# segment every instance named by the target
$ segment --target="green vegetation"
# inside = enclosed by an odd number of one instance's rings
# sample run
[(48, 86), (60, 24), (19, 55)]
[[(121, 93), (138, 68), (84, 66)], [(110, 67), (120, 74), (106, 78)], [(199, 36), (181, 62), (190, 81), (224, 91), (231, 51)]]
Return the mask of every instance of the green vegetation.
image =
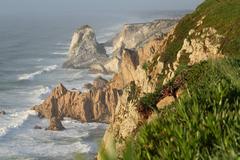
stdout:
[[(160, 61), (165, 62), (165, 67), (175, 61), (178, 52), (181, 48), (183, 44), (185, 38), (189, 38), (188, 34), (191, 29), (195, 29), (197, 31), (201, 32), (203, 28), (212, 27), (216, 29), (219, 34), (225, 36), (221, 43), (221, 49), (224, 55), (233, 57), (238, 58), (240, 57), (240, 23), (239, 19), (240, 19), (240, 0), (205, 0), (205, 2), (196, 9), (196, 11), (188, 15), (181, 19), (174, 32), (174, 36), (169, 39), (167, 47), (164, 54), (162, 56)], [(203, 24), (197, 27), (197, 23), (204, 17)], [(156, 56), (155, 61), (158, 60)], [(186, 58), (183, 62), (187, 61)], [(157, 63), (153, 62), (153, 65)]]
[[(142, 98), (138, 97), (136, 86), (130, 87), (130, 93), (129, 101), (136, 103), (140, 113), (147, 113), (147, 117), (152, 112), (157, 111), (159, 116), (158, 118), (140, 128), (136, 136), (131, 138), (126, 146), (125, 153), (122, 158), (125, 160), (138, 160), (181, 159), (185, 160), (200, 159), (211, 159), (215, 160), (222, 159), (240, 159), (240, 62), (240, 0), (206, 0), (191, 14), (187, 15), (181, 19), (174, 32), (173, 36), (168, 39), (166, 50), (161, 55), (160, 61), (164, 62), (165, 69), (176, 60), (178, 51), (182, 48), (184, 39), (195, 38), (187, 34), (192, 29), (200, 33), (206, 28), (211, 27), (217, 30), (217, 34), (224, 36), (219, 43), (221, 44), (220, 48), (222, 52), (227, 58), (220, 60), (211, 60), (190, 66), (186, 65), (189, 61), (189, 57), (188, 53), (184, 53), (180, 58), (180, 65), (175, 73), (175, 78), (168, 85), (164, 86), (159, 85), (155, 92), (146, 94)], [(174, 94), (174, 90), (182, 87), (185, 89), (180, 99), (170, 106), (158, 112), (155, 104), (167, 93)], [(151, 63), (145, 63), (142, 67), (146, 72), (151, 73), (158, 60), (160, 55), (157, 54)], [(160, 82), (164, 79), (165, 75), (159, 75)], [(197, 26), (197, 23), (202, 20), (202, 24)], [(210, 37), (214, 41), (214, 37)]]
[(191, 159), (237, 159), (240, 155), (240, 82), (239, 78), (240, 74), (240, 60), (223, 60), (218, 62), (204, 62), (185, 69), (175, 77), (183, 77), (185, 82), (187, 85), (187, 91), (178, 102), (162, 111), (158, 119), (154, 120), (151, 124), (146, 125), (142, 128), (137, 136), (136, 141), (132, 141), (130, 146), (135, 146), (130, 149), (134, 159), (154, 160), (163, 159), (182, 159), (186, 160)]
[(147, 73), (149, 66), (149, 62), (145, 62), (142, 66), (142, 69), (146, 71)]

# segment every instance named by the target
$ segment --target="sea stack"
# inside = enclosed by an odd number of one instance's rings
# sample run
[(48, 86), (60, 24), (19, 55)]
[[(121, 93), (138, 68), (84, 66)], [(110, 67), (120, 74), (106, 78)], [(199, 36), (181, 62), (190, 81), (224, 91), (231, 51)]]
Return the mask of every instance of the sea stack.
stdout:
[(106, 60), (107, 56), (106, 51), (103, 45), (98, 43), (96, 39), (96, 36), (94, 30), (88, 25), (84, 25), (75, 31), (72, 38), (69, 50), (68, 60), (63, 64), (64, 69), (65, 68), (88, 68), (91, 64), (96, 63), (100, 63)]

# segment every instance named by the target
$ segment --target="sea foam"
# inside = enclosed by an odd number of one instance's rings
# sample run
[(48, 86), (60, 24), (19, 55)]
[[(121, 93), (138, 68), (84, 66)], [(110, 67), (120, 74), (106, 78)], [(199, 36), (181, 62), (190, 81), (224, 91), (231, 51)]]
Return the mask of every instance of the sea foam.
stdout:
[(50, 72), (57, 69), (58, 66), (56, 65), (50, 65), (52, 66), (47, 66), (45, 67), (41, 70), (31, 73), (27, 74), (23, 74), (18, 77), (18, 80), (30, 80), (34, 79), (34, 77), (43, 73)]
[(18, 128), (23, 125), (24, 122), (32, 115), (32, 116), (36, 116), (37, 114), (36, 112), (31, 110), (29, 110), (25, 111), (17, 112), (5, 115), (0, 118), (0, 137), (6, 135), (11, 129)]
[(69, 53), (67, 52), (54, 52), (51, 54), (56, 55), (67, 55)]

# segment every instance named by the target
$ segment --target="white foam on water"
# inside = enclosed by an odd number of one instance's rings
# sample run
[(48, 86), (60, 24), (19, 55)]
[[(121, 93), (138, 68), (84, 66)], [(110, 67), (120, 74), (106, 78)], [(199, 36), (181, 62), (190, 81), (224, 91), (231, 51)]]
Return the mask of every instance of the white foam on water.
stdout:
[(35, 89), (30, 93), (34, 96), (32, 97), (34, 101), (35, 99), (37, 103), (39, 103), (46, 98), (47, 98), (47, 97), (51, 92), (51, 88), (48, 86), (37, 86), (36, 89)]
[(51, 66), (47, 66), (38, 71), (32, 73), (20, 75), (18, 78), (18, 80), (33, 80), (35, 76), (39, 75), (43, 73), (50, 72), (57, 69), (58, 66), (56, 65), (49, 65)]
[(57, 46), (69, 46), (69, 44), (67, 43), (61, 42), (56, 43)]
[(29, 117), (29, 116), (33, 115), (37, 115), (38, 114), (34, 111), (30, 110), (26, 111), (12, 113), (8, 115), (9, 114), (0, 117), (0, 137), (5, 135), (12, 129), (19, 128)]
[(67, 52), (54, 52), (51, 54), (56, 55), (67, 55), (69, 53)]
[[(62, 131), (46, 131), (45, 129), (48, 125), (48, 120), (44, 119), (40, 119), (34, 114), (32, 114), (36, 116), (31, 116), (31, 118), (26, 118), (23, 113), (15, 113), (18, 117), (22, 116), (24, 120), (25, 119), (30, 119), (18, 124), (18, 127), (12, 130), (11, 134), (8, 134), (10, 130), (6, 133), (9, 136), (5, 137), (0, 137), (0, 159), (5, 156), (9, 157), (14, 156), (35, 157), (33, 158), (42, 157), (59, 157), (57, 156), (65, 157), (69, 157), (74, 156), (75, 153), (87, 153), (94, 154), (97, 152), (98, 146), (96, 140), (92, 139), (90, 133), (94, 132), (98, 132), (100, 130), (105, 130), (107, 124), (93, 123), (80, 123), (79, 121), (73, 120), (69, 118), (65, 118), (62, 122), (66, 130)], [(32, 129), (36, 125), (43, 127), (43, 129)], [(14, 114), (10, 115), (14, 117)], [(6, 143), (3, 141), (6, 140)], [(29, 111), (26, 112), (29, 113)]]
[(113, 47), (105, 47), (106, 52), (109, 56), (110, 55), (113, 53)]

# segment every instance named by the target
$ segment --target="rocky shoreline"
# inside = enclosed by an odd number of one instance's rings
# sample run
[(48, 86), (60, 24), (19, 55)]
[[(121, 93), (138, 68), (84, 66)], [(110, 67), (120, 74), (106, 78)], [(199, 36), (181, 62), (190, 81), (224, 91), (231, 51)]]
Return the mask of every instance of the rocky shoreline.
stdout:
[[(98, 160), (104, 160), (104, 154), (115, 154), (115, 159), (123, 159), (123, 155), (126, 150), (129, 138), (136, 138), (137, 132), (145, 123), (147, 125), (157, 119), (161, 119), (159, 112), (175, 102), (181, 103), (179, 97), (184, 93), (190, 97), (189, 99), (195, 98), (196, 103), (207, 101), (208, 97), (200, 100), (190, 94), (188, 87), (188, 80), (195, 84), (194, 89), (204, 88), (208, 90), (207, 82), (213, 80), (214, 89), (218, 89), (221, 99), (224, 91), (218, 86), (214, 79), (204, 79), (203, 86), (199, 85), (195, 77), (202, 74), (203, 78), (208, 77), (208, 72), (205, 73), (206, 67), (202, 72), (201, 67), (214, 61), (239, 57), (239, 52), (238, 37), (239, 32), (233, 30), (235, 26), (228, 25), (223, 15), (215, 19), (217, 14), (207, 15), (209, 9), (208, 5), (212, 6), (218, 4), (222, 10), (227, 4), (223, 1), (213, 2), (207, 1), (205, 5), (200, 6), (195, 12), (186, 16), (179, 21), (173, 20), (157, 20), (149, 23), (133, 24), (124, 25), (122, 29), (113, 39), (108, 41), (105, 45), (111, 45), (113, 48), (112, 58), (106, 57), (104, 52), (98, 52), (99, 45), (96, 40), (93, 30), (88, 27), (82, 27), (80, 32), (74, 34), (70, 50), (70, 58), (67, 67), (79, 68), (83, 67), (81, 63), (87, 61), (87, 67), (94, 72), (113, 74), (113, 78), (109, 81), (99, 77), (91, 84), (86, 84), (87, 92), (75, 91), (67, 90), (61, 83), (56, 87), (48, 98), (41, 104), (34, 107), (33, 109), (38, 112), (40, 117), (44, 117), (49, 119), (50, 125), (49, 129), (58, 130), (64, 129), (60, 121), (65, 117), (69, 117), (84, 122), (93, 122), (110, 123), (103, 137), (102, 144), (97, 157)], [(178, 146), (184, 141), (182, 147), (184, 151), (189, 150), (192, 146), (185, 148), (188, 144), (184, 143), (186, 139), (191, 143), (192, 129), (198, 125), (198, 120), (194, 126), (185, 130), (181, 130), (186, 125), (185, 121), (174, 124), (182, 123), (182, 126), (178, 126), (182, 133), (176, 131), (175, 135), (170, 134), (162, 145), (167, 145), (173, 142), (169, 152), (162, 153), (168, 157), (173, 152), (181, 150)], [(148, 139), (152, 139), (152, 134), (145, 142), (146, 146), (142, 146), (144, 151), (145, 156), (149, 158), (149, 154), (155, 154), (151, 150), (154, 146), (148, 146)], [(161, 136), (165, 136), (166, 132), (161, 130), (153, 131)], [(215, 102), (214, 97), (210, 104), (217, 104), (222, 105), (222, 100)], [(184, 140), (184, 132), (189, 129), (189, 137)], [(210, 22), (220, 20), (222, 20), (222, 26)], [(199, 143), (207, 137), (207, 140), (212, 138), (210, 134), (202, 139), (198, 139)], [(184, 111), (180, 111), (184, 118), (190, 121), (186, 115), (192, 112), (182, 114)], [(210, 151), (215, 144), (215, 142), (207, 141), (210, 145)], [(223, 84), (228, 83), (236, 83), (231, 80), (225, 82), (218, 77)], [(164, 122), (166, 126), (170, 124), (172, 120)], [(201, 108), (196, 108), (194, 112), (198, 113)], [(191, 70), (194, 66), (199, 68), (191, 72)], [(196, 150), (199, 151), (198, 144), (195, 144)], [(232, 25), (238, 20), (232, 19)], [(206, 90), (204, 90), (197, 94), (201, 95)], [(212, 124), (211, 133), (215, 126)], [(190, 70), (189, 77), (187, 77), (188, 70)], [(179, 136), (182, 141), (177, 142)], [(228, 41), (230, 36), (233, 41)], [(227, 96), (232, 96), (229, 91)], [(200, 119), (204, 119), (204, 113)], [(145, 152), (147, 148), (151, 152)], [(171, 125), (170, 129), (176, 127)], [(225, 76), (229, 78), (231, 74)], [(209, 94), (213, 94), (210, 89)], [(178, 110), (173, 107), (173, 111)], [(195, 157), (195, 152), (191, 152)], [(203, 126), (207, 123), (202, 122)], [(203, 143), (204, 147), (208, 144)], [(237, 75), (234, 71), (234, 77)], [(195, 104), (189, 104), (195, 106)]]
[[(149, 52), (151, 45), (156, 45), (163, 36), (176, 24), (177, 20), (155, 20), (154, 22), (124, 25), (123, 29), (110, 41), (114, 50), (112, 58), (107, 58), (105, 49), (96, 40), (95, 34), (92, 28), (87, 25), (79, 28), (73, 35), (69, 51), (68, 60), (63, 65), (64, 67), (77, 68), (89, 68), (92, 72), (110, 74), (114, 74), (113, 79), (109, 81), (106, 80), (101, 77), (95, 79), (92, 84), (86, 84), (85, 87), (87, 91), (82, 93), (81, 91), (73, 90), (68, 90), (61, 84), (60, 84), (54, 88), (49, 96), (42, 104), (34, 106), (33, 110), (37, 111), (40, 117), (49, 119), (50, 126), (47, 129), (54, 130), (61, 130), (64, 128), (61, 124), (61, 120), (65, 117), (67, 117), (78, 120), (82, 122), (90, 122), (111, 123), (114, 118), (114, 114), (117, 106), (120, 102), (120, 97), (122, 96), (124, 88), (132, 81), (146, 81), (145, 71), (141, 67), (145, 61), (152, 53)], [(147, 38), (152, 39), (156, 39), (148, 45)], [(142, 52), (141, 56), (137, 55), (137, 51)], [(129, 42), (130, 37), (133, 37), (134, 41)], [(143, 46), (143, 42), (146, 43), (146, 50)], [(141, 41), (142, 45), (139, 45)]]
[[(175, 38), (177, 20), (158, 20), (149, 23), (124, 25), (121, 31), (110, 41), (106, 45), (112, 44), (113, 50), (113, 54), (111, 58), (107, 57), (103, 49), (98, 49), (102, 47), (97, 41), (93, 29), (89, 26), (84, 26), (74, 33), (71, 45), (69, 51), (69, 58), (63, 67), (82, 68), (87, 68), (94, 72), (99, 72), (107, 74), (113, 74), (113, 78), (109, 81), (99, 77), (91, 83), (85, 85), (88, 91), (83, 92), (76, 90), (68, 90), (61, 83), (56, 87), (45, 101), (41, 104), (33, 107), (34, 110), (38, 112), (39, 116), (49, 119), (50, 126), (47, 129), (54, 130), (63, 130), (65, 126), (62, 126), (61, 121), (65, 116), (83, 122), (98, 122), (110, 124), (105, 133), (102, 144), (102, 150), (108, 152), (113, 137), (118, 152), (117, 156), (121, 157), (125, 147), (125, 143), (130, 136), (135, 134), (137, 129), (143, 124), (153, 119), (157, 116), (150, 111), (144, 109), (139, 102), (139, 98), (149, 93), (153, 93), (159, 85), (163, 87), (161, 94), (155, 103), (157, 108), (161, 110), (166, 106), (171, 104), (181, 95), (183, 87), (180, 80), (173, 83), (173, 86), (167, 86), (168, 82), (173, 78), (178, 67), (183, 63), (183, 59), (188, 59), (187, 65), (192, 65), (208, 59), (222, 58), (219, 41), (224, 37), (217, 34), (215, 28), (205, 28), (201, 31), (197, 31), (193, 29), (188, 32), (189, 38), (185, 39), (180, 49), (175, 56), (174, 61), (169, 58), (166, 52), (168, 46)], [(202, 24), (204, 16), (196, 23), (197, 27)], [(209, 37), (215, 37), (214, 41), (210, 41)], [(204, 38), (196, 38), (199, 34)], [(99, 153), (98, 159), (102, 159)]]

